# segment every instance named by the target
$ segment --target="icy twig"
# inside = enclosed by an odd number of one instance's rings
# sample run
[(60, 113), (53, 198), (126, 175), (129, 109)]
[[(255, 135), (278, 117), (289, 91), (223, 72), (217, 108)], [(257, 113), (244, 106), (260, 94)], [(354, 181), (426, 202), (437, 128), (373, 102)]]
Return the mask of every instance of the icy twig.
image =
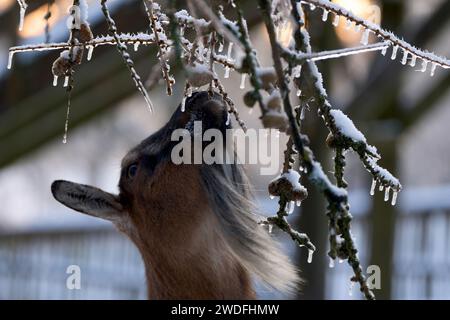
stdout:
[[(117, 33), (116, 36), (100, 36), (93, 39), (87, 42), (74, 44), (75, 47), (93, 46), (94, 47), (105, 45), (117, 45), (116, 37), (119, 39), (120, 43), (132, 45), (136, 43), (139, 43), (143, 45), (149, 45), (155, 43), (153, 36), (145, 33), (130, 34), (128, 33)], [(69, 42), (61, 42), (57, 43), (44, 43), (38, 44), (17, 46), (9, 48), (9, 52), (16, 53), (22, 52), (37, 51), (47, 51), (65, 49), (70, 49), (72, 46)]]
[(224, 25), (224, 24), (217, 16), (212, 10), (210, 6), (203, 0), (189, 0), (193, 2), (196, 8), (209, 19), (212, 25), (214, 26), (215, 30), (230, 42), (235, 43), (243, 50), (242, 45), (235, 35), (228, 29)]
[[(264, 224), (275, 225), (283, 231), (291, 236), (292, 240), (300, 246), (306, 246), (308, 250), (314, 252), (316, 249), (314, 245), (306, 233), (301, 233), (293, 229), (286, 219), (286, 216), (290, 213), (287, 208), (288, 204), (292, 207), (293, 202), (301, 203), (301, 198), (294, 199), (289, 197), (293, 194), (284, 188), (279, 188), (275, 194), (271, 194), (271, 196), (279, 196), (279, 209), (276, 216), (269, 217), (264, 221), (260, 223)], [(284, 163), (283, 168), (283, 174), (288, 174), (293, 168), (294, 160), (294, 155), (296, 152), (293, 147), (294, 144), (292, 136), (290, 136), (286, 146)], [(307, 195), (306, 189), (299, 185), (299, 189), (297, 194), (306, 197)], [(270, 188), (275, 185), (277, 178), (269, 185), (269, 192), (274, 191)], [(299, 190), (303, 188), (304, 191)]]
[(310, 53), (295, 52), (291, 50), (283, 48), (283, 58), (288, 61), (297, 63), (298, 64), (302, 64), (307, 61), (317, 61), (338, 58), (367, 52), (376, 51), (380, 51), (385, 49), (389, 47), (389, 44), (386, 42), (377, 43), (350, 48), (339, 49), (335, 50), (325, 51)]
[(394, 47), (399, 47), (408, 52), (413, 56), (420, 57), (422, 60), (432, 62), (446, 69), (450, 68), (450, 61), (443, 57), (438, 56), (432, 53), (421, 50), (413, 46), (392, 33), (392, 32), (382, 29), (379, 25), (363, 19), (355, 15), (346, 9), (336, 4), (326, 0), (303, 0), (299, 2), (302, 3), (315, 6), (334, 13), (335, 14), (344, 17), (349, 21), (353, 21), (358, 26), (362, 26), (372, 32), (377, 36), (384, 41), (389, 41), (390, 45)]
[(127, 48), (125, 44), (121, 42), (121, 40), (117, 32), (117, 28), (114, 21), (110, 15), (106, 2), (108, 0), (101, 0), (101, 6), (107, 22), (109, 31), (114, 38), (116, 42), (116, 46), (130, 72), (132, 78), (137, 88), (142, 94), (151, 112), (153, 110), (153, 106), (145, 87), (142, 82), (134, 67), (134, 63), (129, 54)]
[(228, 112), (233, 114), (236, 120), (240, 126), (244, 131), (248, 131), (244, 121), (240, 118), (239, 112), (237, 110), (233, 101), (229, 96), (225, 89), (216, 75), (215, 75), (213, 80), (214, 84), (222, 98), (228, 106), (229, 108)]
[(260, 92), (262, 88), (262, 84), (257, 71), (260, 65), (250, 40), (249, 34), (245, 19), (244, 19), (242, 10), (238, 6), (236, 3), (236, 9), (238, 16), (237, 24), (239, 29), (239, 34), (234, 34), (238, 37), (244, 48), (245, 57), (243, 58), (242, 63), (244, 67), (244, 72), (248, 73), (250, 77), (250, 82), (253, 88), (253, 92), (252, 94), (257, 100), (263, 116), (268, 110), (266, 106), (263, 102), (263, 98)]
[[(147, 15), (149, 19), (155, 42), (158, 48), (158, 57), (163, 77), (166, 82), (166, 91), (168, 95), (172, 95), (172, 86), (175, 82), (169, 73), (170, 67), (167, 62), (166, 57), (167, 52), (166, 48), (169, 47), (165, 41), (166, 37), (159, 18), (160, 14), (155, 13), (155, 3), (151, 0), (143, 0), (143, 2)], [(150, 1), (150, 8), (147, 4), (146, 1)], [(160, 38), (160, 33), (164, 37)]]
[[(335, 168), (337, 183), (337, 188), (331, 184), (319, 165), (309, 169), (310, 164), (306, 163), (309, 175), (315, 176), (315, 183), (322, 186), (322, 191), (325, 195), (328, 201), (328, 216), (330, 223), (330, 249), (329, 256), (334, 260), (337, 256), (343, 259), (347, 259), (354, 272), (354, 278), (360, 285), (361, 290), (367, 299), (375, 299), (374, 294), (368, 287), (361, 267), (356, 248), (350, 229), (350, 225), (352, 217), (349, 211), (348, 199), (346, 193), (339, 195), (344, 189), (346, 184), (343, 178), (345, 163), (343, 156), (343, 151), (340, 144), (337, 144), (337, 151), (335, 159)], [(325, 90), (323, 86), (321, 74), (313, 61), (307, 61), (307, 71), (303, 71), (303, 77), (309, 80), (315, 90), (315, 98), (318, 102), (319, 106), (319, 113), (323, 118), (332, 135), (342, 137), (342, 135), (331, 112), (331, 107)], [(304, 26), (303, 12), (301, 7), (296, 0), (291, 0), (292, 10), (292, 14), (295, 24), (294, 31), (295, 49), (302, 52), (311, 53), (311, 47), (309, 41), (309, 35)], [(344, 139), (347, 142), (354, 142), (354, 146), (358, 145), (370, 150), (371, 154), (374, 152), (373, 148), (369, 148), (363, 141), (352, 141), (354, 137), (359, 137), (358, 132), (350, 130), (351, 134)], [(294, 79), (299, 87), (300, 77)], [(337, 235), (341, 235), (342, 241), (338, 241)], [(280, 79), (282, 76), (282, 69), (280, 69)], [(263, 2), (268, 0), (259, 0)]]
[[(319, 108), (319, 113), (330, 132), (329, 146), (334, 147), (338, 146), (344, 149), (351, 149), (357, 153), (362, 161), (367, 157), (377, 160), (381, 157), (374, 147), (368, 144), (363, 134), (355, 127), (353, 123), (342, 111), (332, 108), (330, 101), (329, 103), (328, 95), (324, 87), (321, 73), (319, 71), (315, 62), (308, 59), (305, 63), (307, 67), (304, 72), (307, 80), (312, 85), (315, 98)], [(301, 52), (305, 52), (305, 55), (311, 54), (311, 47), (309, 43), (309, 35), (307, 29), (303, 28), (295, 33), (294, 38), (296, 45), (295, 49)], [(382, 179), (379, 175), (375, 175), (380, 171), (368, 170), (375, 178), (385, 183), (386, 179)], [(302, 27), (303, 21), (302, 16), (297, 23)], [(294, 81), (298, 86), (301, 78), (295, 78)], [(295, 10), (301, 10), (301, 6), (294, 6)], [(402, 188), (398, 183), (398, 192)], [(296, 15), (300, 18), (300, 13)], [(366, 169), (369, 167), (365, 165)]]

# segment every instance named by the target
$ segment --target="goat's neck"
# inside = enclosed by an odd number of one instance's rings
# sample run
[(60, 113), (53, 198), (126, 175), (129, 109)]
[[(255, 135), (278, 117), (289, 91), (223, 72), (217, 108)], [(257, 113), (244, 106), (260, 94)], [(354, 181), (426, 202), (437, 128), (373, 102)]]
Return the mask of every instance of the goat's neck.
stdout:
[(150, 239), (142, 239), (140, 247), (146, 270), (148, 293), (149, 299), (254, 299), (255, 296), (249, 274), (232, 252), (217, 224), (204, 222), (195, 227), (195, 231), (185, 232), (181, 229), (175, 235), (169, 236), (170, 232), (161, 232), (158, 243), (154, 243), (155, 235)]

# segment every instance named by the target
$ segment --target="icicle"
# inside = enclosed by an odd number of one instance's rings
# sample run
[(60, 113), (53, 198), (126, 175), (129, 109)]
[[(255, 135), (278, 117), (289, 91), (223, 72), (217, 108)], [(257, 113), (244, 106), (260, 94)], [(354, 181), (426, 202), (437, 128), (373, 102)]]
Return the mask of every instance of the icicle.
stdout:
[(291, 201), (288, 203), (287, 212), (288, 214), (292, 214), (294, 210), (295, 206), (293, 201)]
[(428, 62), (428, 60), (423, 60), (422, 63), (422, 67), (420, 71), (423, 72), (425, 72), (427, 68)]
[(230, 74), (230, 69), (227, 65), (227, 67), (225, 67), (225, 71), (224, 76), (225, 79), (229, 78)]
[(12, 65), (12, 64), (14, 53), (15, 52), (11, 51), (9, 53), (8, 60), (7, 69), (11, 69)]
[(297, 65), (299, 66), (295, 66), (292, 70), (292, 73), (294, 78), (299, 78), (301, 75), (301, 65)]
[(273, 225), (272, 224), (268, 224), (268, 232), (271, 233), (272, 233), (273, 227)]
[(65, 76), (64, 81), (63, 87), (67, 87), (68, 85), (69, 80), (69, 76)]
[(270, 193), (269, 198), (273, 200), (275, 197), (275, 196), (271, 194)]
[(308, 249), (308, 254), (307, 263), (311, 263), (312, 261), (314, 251), (310, 249)]
[(395, 60), (396, 59), (397, 53), (399, 47), (396, 45), (393, 47), (391, 58), (393, 60)]
[(24, 23), (25, 16), (27, 5), (25, 4), (19, 3), (20, 5), (20, 16), (19, 27), (19, 31), (22, 31)]
[(369, 29), (365, 29), (361, 38), (360, 44), (361, 43), (363, 45), (367, 45), (369, 40), (370, 31)]
[(300, 120), (304, 120), (305, 116), (305, 109), (307, 108), (303, 107), (302, 107), (300, 115)]
[(181, 112), (185, 112), (185, 106), (186, 100), (186, 96), (184, 96), (181, 103)]
[(223, 51), (224, 47), (224, 46), (223, 42), (220, 42), (219, 45), (218, 51), (219, 53)]
[(339, 15), (335, 15), (334, 19), (332, 24), (334, 25), (332, 26), (338, 27), (340, 18)]
[(345, 29), (348, 30), (350, 29), (353, 23), (350, 19), (347, 19), (346, 22)]
[(329, 268), (334, 268), (335, 264), (334, 259), (333, 260), (330, 256), (329, 261)]
[(141, 42), (135, 42), (134, 45), (134, 50), (135, 52), (138, 51), (140, 43)]
[(385, 190), (384, 201), (388, 201), (389, 199), (389, 197), (390, 193), (389, 195), (390, 189), (389, 185)]
[(296, 96), (299, 97), (300, 96), (302, 91), (300, 90), (302, 89), (298, 89), (296, 92)]
[(241, 78), (240, 89), (245, 89), (245, 85), (246, 75), (245, 73), (241, 75)]
[(184, 27), (180, 27), (180, 32), (179, 33), (180, 37), (183, 37), (184, 35)]
[(329, 12), (327, 11), (329, 10), (323, 9), (322, 20), (322, 21), (326, 22), (324, 21), (327, 21)]
[(301, 200), (297, 200), (296, 202), (296, 206), (299, 207), (301, 206)]
[(414, 67), (416, 64), (417, 56), (413, 54), (410, 64), (411, 67)]
[(231, 119), (230, 112), (228, 112), (227, 115), (227, 119), (225, 124), (228, 126), (230, 123)]
[(310, 3), (309, 6), (311, 11), (313, 11), (317, 8), (316, 7), (314, 4)]
[(374, 179), (373, 178), (371, 187), (370, 191), (370, 195), (373, 196), (375, 193), (376, 183), (376, 179)]
[(392, 206), (395, 206), (396, 204), (397, 199), (398, 195), (398, 191), (393, 190), (393, 193), (391, 203)]
[(382, 55), (385, 56), (387, 52), (388, 46), (387, 46), (383, 48), (381, 52)]
[(70, 90), (69, 92), (69, 96), (67, 106), (66, 118), (65, 120), (64, 133), (62, 143), (65, 144), (67, 143), (68, 129), (69, 119), (70, 111), (71, 99), (70, 94)]
[(432, 63), (431, 71), (430, 72), (430, 76), (432, 77), (434, 76), (437, 65), (436, 63)]
[(280, 136), (280, 131), (276, 129), (276, 138), (279, 138)]
[(229, 42), (227, 56), (228, 60), (232, 59), (231, 58), (232, 51), (233, 47), (233, 42)]
[(384, 187), (384, 185), (382, 184), (380, 184), (379, 189), (379, 191), (383, 191)]
[(422, 72), (426, 72), (428, 65), (429, 61), (427, 60), (423, 60), (422, 63), (422, 67), (420, 71)]
[(352, 296), (352, 291), (355, 284), (355, 282), (354, 281), (350, 281), (349, 292), (349, 296)]
[(193, 92), (193, 89), (190, 85), (186, 90), (186, 97), (191, 97)]
[(53, 86), (57, 86), (58, 78), (58, 76), (54, 75), (53, 82)]
[(88, 48), (87, 57), (87, 61), (90, 61), (91, 60), (94, 48), (94, 46), (93, 45), (89, 45)]
[(405, 50), (403, 52), (403, 56), (401, 62), (404, 66), (405, 65), (407, 64), (408, 52), (409, 51)]
[(355, 24), (355, 32), (360, 32), (361, 30), (361, 25), (359, 24)]

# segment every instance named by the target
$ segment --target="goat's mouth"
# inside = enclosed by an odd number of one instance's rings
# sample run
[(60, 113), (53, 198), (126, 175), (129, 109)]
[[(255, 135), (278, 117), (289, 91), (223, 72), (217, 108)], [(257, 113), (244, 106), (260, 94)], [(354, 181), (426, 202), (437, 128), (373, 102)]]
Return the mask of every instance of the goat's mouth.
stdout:
[(203, 91), (199, 91), (194, 93), (189, 97), (187, 97), (183, 106), (183, 101), (179, 106), (177, 111), (174, 115), (178, 114), (179, 118), (183, 124), (183, 128), (190, 122), (197, 121), (201, 121), (204, 129), (214, 128), (217, 129), (225, 129), (228, 125), (228, 112), (226, 104), (221, 95), (213, 92)]

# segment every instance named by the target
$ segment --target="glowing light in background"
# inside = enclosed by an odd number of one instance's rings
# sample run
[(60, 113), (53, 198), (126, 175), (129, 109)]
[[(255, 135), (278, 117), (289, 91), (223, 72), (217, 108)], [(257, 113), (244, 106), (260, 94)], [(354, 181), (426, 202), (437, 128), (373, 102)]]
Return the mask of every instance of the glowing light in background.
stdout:
[[(21, 37), (24, 38), (34, 37), (43, 34), (46, 25), (46, 21), (44, 18), (47, 12), (48, 7), (46, 3), (26, 15), (25, 17), (23, 30), (17, 34)], [(51, 16), (49, 20), (49, 24), (50, 28), (56, 24), (61, 18), (65, 16), (72, 2), (69, 0), (61, 0), (55, 1), (51, 8)]]
[[(345, 8), (350, 11), (354, 14), (364, 19), (377, 24), (380, 24), (381, 20), (381, 10), (378, 1), (372, 0), (333, 0), (333, 2)], [(336, 33), (340, 41), (341, 41), (346, 45), (356, 45), (360, 42), (362, 33), (354, 30), (354, 23), (350, 29), (346, 29), (347, 19), (341, 17), (341, 21), (336, 29)]]
[[(17, 33), (21, 38), (26, 38), (38, 36), (44, 33), (46, 22), (44, 18), (47, 12), (48, 8), (47, 4), (45, 4), (29, 13), (25, 17), (23, 30)], [(66, 19), (68, 15), (68, 9), (73, 5), (73, 0), (59, 0), (55, 1), (51, 7), (51, 16), (49, 20), (49, 24), (50, 28), (60, 21), (62, 19)], [(15, 0), (0, 0), (0, 13), (1, 11), (3, 3), (16, 2)], [(88, 3), (92, 2), (92, 0), (87, 0)]]
[(0, 13), (2, 13), (10, 8), (13, 4), (14, 2), (15, 4), (16, 0), (0, 0)]

